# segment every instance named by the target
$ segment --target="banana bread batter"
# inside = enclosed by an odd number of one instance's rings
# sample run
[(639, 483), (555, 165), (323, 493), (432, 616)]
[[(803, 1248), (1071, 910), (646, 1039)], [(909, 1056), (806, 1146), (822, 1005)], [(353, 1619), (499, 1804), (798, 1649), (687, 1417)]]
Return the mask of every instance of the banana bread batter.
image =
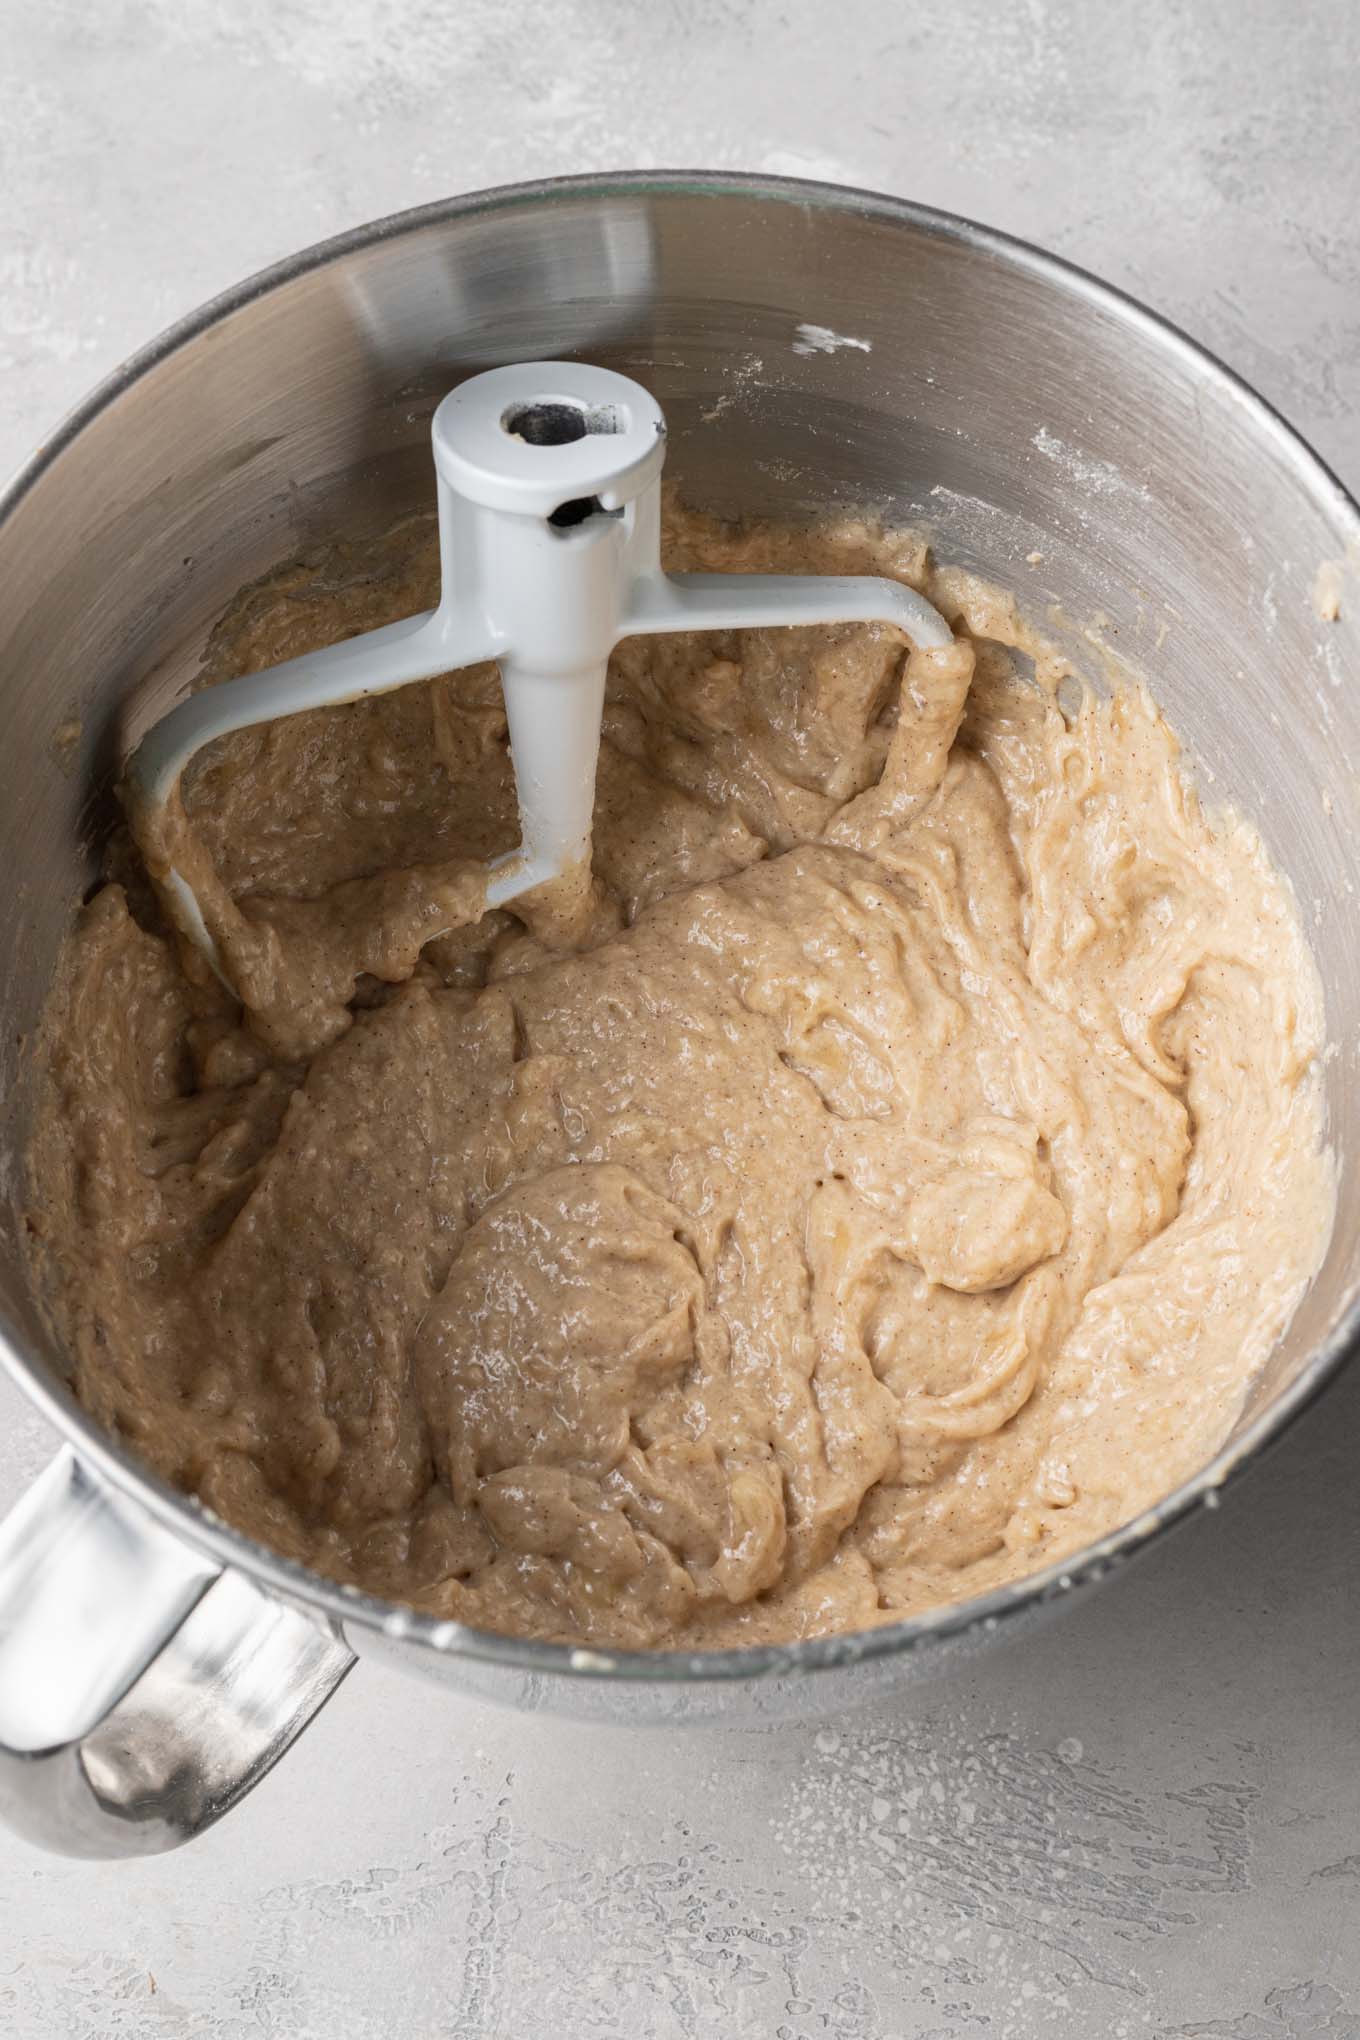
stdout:
[[(206, 859), (247, 1011), (176, 948), (128, 840), (70, 939), (47, 1030), (30, 1215), (36, 1269), (90, 1409), (165, 1474), (245, 1530), (334, 1578), (490, 1629), (619, 1645), (708, 1647), (853, 1629), (993, 1586), (1076, 1549), (1163, 1495), (1215, 1450), (1323, 1251), (1333, 1199), (1315, 1080), (1321, 996), (1287, 891), (1244, 822), (1202, 814), (1155, 705), (1137, 689), (1059, 709), (1060, 662), (1023, 628), (1010, 599), (932, 565), (921, 543), (856, 524), (806, 534), (669, 514), (671, 566), (892, 573), (923, 589), (957, 624), (954, 650), (907, 658), (900, 635), (880, 625), (629, 642), (613, 660), (597, 806), (594, 900), (570, 943), (546, 910), (483, 914), (469, 866), (515, 840), (514, 795), (493, 667), (219, 742), (188, 785), (174, 856)], [(211, 646), (208, 678), (225, 679), (433, 604), (437, 552), (423, 522), (366, 551), (291, 568), (238, 601)], [(152, 870), (170, 854), (141, 827)]]

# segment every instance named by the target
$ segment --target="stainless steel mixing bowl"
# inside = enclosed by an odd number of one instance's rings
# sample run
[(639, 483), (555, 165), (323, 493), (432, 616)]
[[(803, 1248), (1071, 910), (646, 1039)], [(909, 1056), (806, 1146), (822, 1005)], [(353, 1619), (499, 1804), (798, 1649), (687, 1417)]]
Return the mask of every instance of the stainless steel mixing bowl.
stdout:
[[(362, 1653), (395, 1653), (404, 1665), (521, 1706), (644, 1718), (843, 1704), (882, 1682), (933, 1672), (1105, 1571), (1200, 1503), (1264, 1446), (1338, 1367), (1357, 1333), (1360, 1136), (1360, 516), (1322, 464), (1257, 397), (1180, 335), (1116, 293), (1026, 246), (894, 200), (807, 184), (700, 175), (622, 176), (480, 193), (367, 227), (266, 272), (173, 329), (97, 391), (41, 452), (0, 506), (0, 687), (3, 691), (3, 1059), (8, 1205), (0, 1239), (0, 1329), (6, 1366), (66, 1440), (55, 1464), (0, 1531), (0, 1807), (30, 1835), (77, 1854), (163, 1849), (213, 1820), (271, 1763)], [(642, 380), (671, 421), (670, 474), (707, 507), (786, 515), (864, 504), (934, 527), (941, 552), (1056, 605), (1144, 670), (1219, 794), (1254, 815), (1298, 893), (1325, 978), (1333, 1052), (1326, 1069), (1330, 1130), (1340, 1161), (1340, 1215), (1325, 1265), (1224, 1450), (1195, 1480), (1076, 1560), (992, 1595), (859, 1636), (713, 1656), (601, 1654), (471, 1632), (341, 1590), (251, 1543), (151, 1476), (79, 1410), (29, 1290), (19, 1236), (26, 1055), (71, 910), (95, 874), (120, 748), (189, 683), (211, 625), (237, 588), (324, 535), (373, 531), (432, 496), (428, 425), (435, 402), (464, 375), (513, 359), (580, 354)], [(1340, 621), (1320, 620), (1311, 591), (1322, 561), (1347, 561)]]

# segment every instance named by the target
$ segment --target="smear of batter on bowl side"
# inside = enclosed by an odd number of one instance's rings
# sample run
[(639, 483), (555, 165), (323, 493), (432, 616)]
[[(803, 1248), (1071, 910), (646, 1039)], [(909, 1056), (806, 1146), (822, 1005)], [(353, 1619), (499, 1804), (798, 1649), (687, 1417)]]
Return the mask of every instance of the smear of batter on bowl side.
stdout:
[[(240, 1527), (335, 1579), (492, 1629), (611, 1645), (710, 1647), (852, 1629), (985, 1589), (1070, 1553), (1162, 1496), (1212, 1454), (1322, 1255), (1333, 1205), (1314, 1066), (1321, 1043), (1320, 989), (1287, 892), (1247, 823), (1201, 812), (1165, 721), (1136, 688), (1060, 711), (1057, 664), (1005, 596), (931, 563), (922, 542), (857, 523), (818, 530), (738, 529), (671, 509), (666, 553), (672, 567), (893, 573), (923, 590), (957, 623), (954, 650), (910, 657), (892, 628), (855, 626), (627, 642), (613, 659), (597, 807), (594, 906), (586, 939), (561, 950), (550, 917), (483, 914), (466, 866), (515, 840), (504, 718), (491, 666), (230, 738), (210, 750), (188, 789), (176, 858), (194, 837), (222, 881), (249, 1012), (171, 942), (128, 840), (67, 945), (48, 1024), (29, 1207), (36, 1269), (90, 1409), (156, 1467)], [(206, 677), (218, 682), (430, 605), (437, 589), (433, 532), (420, 521), (370, 549), (291, 568), (241, 597), (215, 634)]]

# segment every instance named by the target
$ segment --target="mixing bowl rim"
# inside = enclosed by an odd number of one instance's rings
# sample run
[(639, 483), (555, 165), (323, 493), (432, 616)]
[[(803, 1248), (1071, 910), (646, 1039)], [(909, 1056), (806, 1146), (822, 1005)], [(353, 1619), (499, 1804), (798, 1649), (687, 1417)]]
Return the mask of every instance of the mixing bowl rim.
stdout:
[[(65, 1384), (48, 1378), (0, 1328), (0, 1363), (43, 1415), (115, 1488), (137, 1500), (164, 1527), (295, 1604), (438, 1652), (523, 1672), (661, 1684), (738, 1681), (807, 1673), (916, 1650), (973, 1632), (989, 1632), (1019, 1613), (1097, 1579), (1197, 1509), (1214, 1506), (1225, 1483), (1287, 1430), (1360, 1344), (1360, 1304), (1356, 1300), (1286, 1389), (1196, 1475), (1100, 1540), (1013, 1583), (865, 1630), (786, 1643), (701, 1651), (628, 1651), (525, 1639), (468, 1627), (332, 1582), (235, 1530), (197, 1499), (170, 1486), (95, 1424)], [(347, 230), (274, 263), (205, 302), (126, 359), (74, 408), (0, 493), (0, 529), (82, 433), (146, 375), (206, 332), (274, 292), (352, 255), (438, 227), (531, 204), (598, 199), (736, 196), (877, 219), (999, 258), (1072, 298), (1100, 308), (1220, 385), (1282, 456), (1304, 490), (1360, 544), (1360, 509), (1336, 476), (1293, 427), (1243, 379), (1173, 323), (1062, 257), (960, 216), (870, 190), (758, 173), (660, 170), (590, 174), (499, 186), (433, 202)]]

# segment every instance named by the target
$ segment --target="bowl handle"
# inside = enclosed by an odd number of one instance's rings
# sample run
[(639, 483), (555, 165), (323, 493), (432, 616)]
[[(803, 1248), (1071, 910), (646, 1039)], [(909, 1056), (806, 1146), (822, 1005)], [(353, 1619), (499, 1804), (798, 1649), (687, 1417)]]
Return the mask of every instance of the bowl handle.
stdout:
[(21, 1834), (49, 1849), (78, 1857), (126, 1857), (165, 1851), (193, 1838), (243, 1797), (308, 1724), (354, 1663), (353, 1653), (333, 1629), (194, 1551), (65, 1448), (0, 1525), (0, 1816)]

